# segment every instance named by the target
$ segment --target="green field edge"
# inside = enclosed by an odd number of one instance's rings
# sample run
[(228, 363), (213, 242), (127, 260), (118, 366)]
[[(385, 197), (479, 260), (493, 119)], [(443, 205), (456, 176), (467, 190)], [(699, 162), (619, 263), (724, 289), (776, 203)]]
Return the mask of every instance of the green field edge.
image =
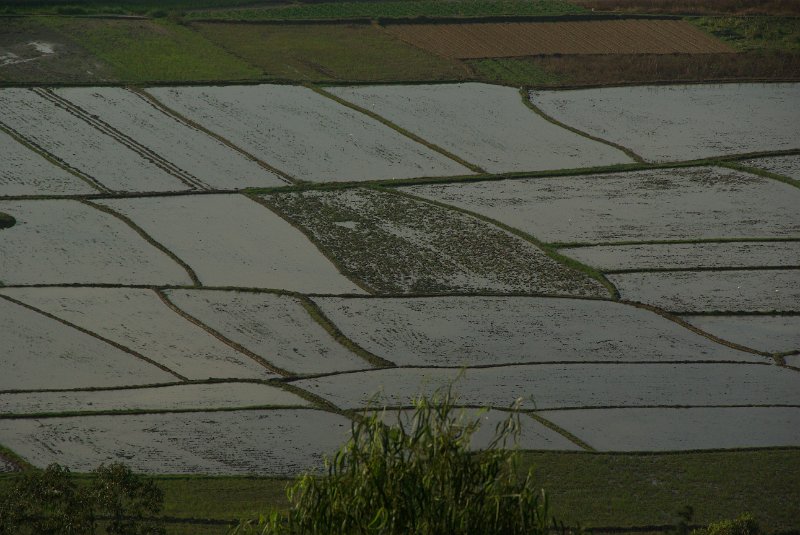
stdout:
[(641, 273), (670, 273), (693, 272), (715, 272), (738, 271), (773, 271), (800, 270), (800, 265), (761, 265), (757, 266), (714, 266), (708, 267), (704, 266), (698, 267), (675, 267), (653, 268), (608, 269), (603, 269), (602, 272), (607, 275), (611, 275)]

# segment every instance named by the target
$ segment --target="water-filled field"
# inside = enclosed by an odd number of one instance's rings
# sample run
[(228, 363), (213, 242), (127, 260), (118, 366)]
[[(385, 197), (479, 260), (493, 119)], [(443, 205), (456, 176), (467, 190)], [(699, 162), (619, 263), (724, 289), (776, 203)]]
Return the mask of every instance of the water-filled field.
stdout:
[(643, 452), (800, 446), (800, 241), (797, 96), (800, 84), (637, 87), (532, 93), (530, 97), (514, 88), (477, 84), (303, 87), (281, 85), (145, 88), (0, 89), (0, 458), (0, 472), (55, 462), (86, 472), (102, 462), (123, 461), (138, 471), (167, 474), (291, 475), (321, 468), (323, 459), (346, 440), (353, 420), (370, 407), (388, 405), (384, 419), (407, 414), (414, 397), (451, 384), (463, 408), (485, 424), (472, 446), (485, 447), (495, 426), (519, 402), (522, 448), (529, 450)]

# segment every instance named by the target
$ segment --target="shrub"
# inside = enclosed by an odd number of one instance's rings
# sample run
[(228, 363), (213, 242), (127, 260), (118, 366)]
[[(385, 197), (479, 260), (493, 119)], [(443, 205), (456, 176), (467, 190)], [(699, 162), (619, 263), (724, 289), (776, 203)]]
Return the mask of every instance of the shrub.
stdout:
[(6, 213), (0, 212), (0, 229), (9, 228), (15, 225), (16, 221), (14, 217)]
[(746, 513), (733, 520), (725, 520), (710, 524), (705, 528), (693, 530), (690, 535), (759, 535), (760, 531), (758, 524), (753, 516), (748, 513)]
[(67, 468), (52, 464), (44, 470), (34, 470), (23, 473), (11, 488), (0, 496), (0, 535), (91, 535), (97, 532), (97, 518), (106, 519), (104, 533), (111, 535), (163, 535), (165, 531), (159, 520), (142, 518), (159, 513), (163, 504), (163, 492), (151, 481), (144, 481), (122, 464), (102, 465), (93, 472), (93, 476), (88, 484), (78, 485)]
[(479, 427), (479, 420), (467, 418), (455, 408), (454, 396), (449, 388), (430, 397), (415, 400), (413, 413), (398, 417), (395, 425), (385, 425), (386, 413), (373, 411), (353, 424), (351, 438), (334, 457), (325, 461), (326, 473), (321, 477), (304, 475), (287, 491), (292, 508), (285, 515), (275, 512), (254, 522), (243, 522), (230, 533), (237, 534), (379, 534), (383, 535), (488, 534), (546, 534), (555, 523), (549, 514), (547, 495), (535, 488), (531, 470), (521, 480), (518, 475), (516, 450), (505, 449), (508, 440), (518, 438), (519, 416), (514, 414), (497, 428), (494, 439), (487, 450), (476, 453), (470, 450), (471, 437)]

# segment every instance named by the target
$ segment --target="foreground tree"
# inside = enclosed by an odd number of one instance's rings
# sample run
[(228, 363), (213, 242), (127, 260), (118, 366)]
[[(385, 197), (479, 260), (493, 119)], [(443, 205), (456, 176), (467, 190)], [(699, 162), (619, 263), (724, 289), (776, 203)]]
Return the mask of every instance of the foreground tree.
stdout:
[(162, 510), (164, 493), (151, 481), (144, 481), (123, 464), (102, 465), (93, 472), (90, 481), (84, 484), (77, 484), (67, 468), (52, 464), (44, 470), (34, 470), (23, 473), (11, 488), (0, 496), (0, 535), (92, 535), (98, 532), (98, 523), (103, 526), (101, 533), (112, 535), (161, 535), (166, 532), (160, 522), (151, 518)]
[(546, 494), (535, 488), (532, 471), (519, 478), (516, 449), (507, 449), (518, 437), (519, 419), (514, 413), (498, 427), (489, 448), (476, 454), (470, 447), (472, 436), (479, 427), (479, 418), (468, 418), (456, 408), (453, 393), (448, 389), (428, 398), (416, 399), (412, 413), (398, 416), (395, 425), (386, 425), (387, 414), (375, 411), (353, 424), (351, 440), (331, 459), (326, 460), (326, 474), (322, 477), (307, 475), (301, 477), (288, 491), (292, 508), (285, 514), (275, 512), (256, 521), (244, 521), (230, 533), (237, 534), (331, 534), (434, 535), (515, 534), (543, 535), (556, 525), (549, 512)]

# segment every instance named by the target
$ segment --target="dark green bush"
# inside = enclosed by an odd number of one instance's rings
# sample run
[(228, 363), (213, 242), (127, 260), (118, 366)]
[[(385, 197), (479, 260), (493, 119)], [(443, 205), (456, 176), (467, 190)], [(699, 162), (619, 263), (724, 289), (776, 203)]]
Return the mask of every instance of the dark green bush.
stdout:
[(693, 530), (690, 535), (760, 535), (760, 530), (758, 524), (752, 514), (746, 513), (735, 519), (731, 520), (725, 520), (710, 524), (705, 528)]
[(433, 396), (416, 400), (413, 413), (397, 419), (395, 425), (385, 425), (386, 415), (375, 411), (353, 424), (351, 438), (332, 459), (326, 460), (326, 474), (321, 477), (305, 474), (288, 491), (292, 507), (287, 514), (272, 513), (256, 522), (243, 522), (231, 533), (288, 534), (362, 534), (403, 535), (546, 534), (555, 523), (549, 513), (547, 496), (535, 487), (531, 470), (524, 479), (518, 476), (517, 455), (515, 450), (505, 449), (506, 443), (517, 437), (519, 421), (514, 413), (499, 427), (489, 449), (477, 453), (470, 450), (471, 437), (479, 427), (479, 419), (468, 419), (456, 409), (454, 396), (449, 389)]
[(144, 518), (159, 513), (163, 505), (163, 492), (151, 481), (145, 481), (121, 464), (102, 465), (92, 473), (93, 477), (85, 484), (78, 485), (68, 469), (53, 463), (44, 470), (34, 470), (23, 473), (11, 488), (0, 496), (0, 535), (92, 535), (97, 533), (97, 520), (102, 517), (105, 526), (102, 532), (111, 535), (163, 535), (165, 531), (160, 521)]
[(6, 213), (0, 212), (0, 229), (9, 228), (15, 225), (16, 221), (14, 217)]

